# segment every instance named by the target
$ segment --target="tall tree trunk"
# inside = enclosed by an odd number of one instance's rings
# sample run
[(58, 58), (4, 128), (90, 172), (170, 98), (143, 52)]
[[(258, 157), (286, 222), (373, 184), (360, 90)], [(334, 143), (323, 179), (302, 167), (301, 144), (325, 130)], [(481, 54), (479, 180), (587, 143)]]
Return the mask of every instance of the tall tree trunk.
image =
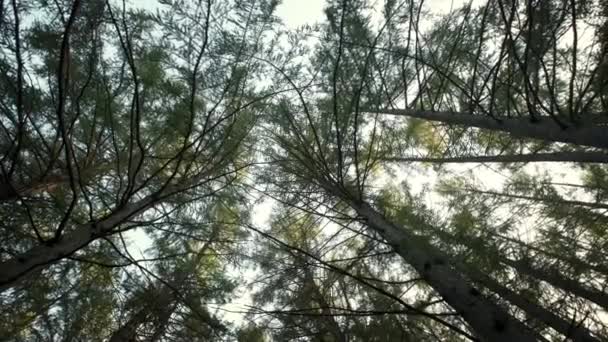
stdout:
[(502, 117), (495, 119), (488, 116), (467, 114), (456, 112), (446, 112), (416, 111), (397, 109), (384, 109), (376, 112), (383, 114), (411, 117), (426, 120), (442, 122), (448, 124), (461, 125), (505, 132), (517, 137), (537, 139), (546, 141), (570, 143), (585, 146), (591, 146), (601, 148), (608, 148), (608, 129), (604, 127), (591, 124), (583, 124), (577, 127), (573, 126), (563, 129), (553, 120), (547, 117), (538, 117), (536, 122), (531, 122), (529, 118), (510, 118)]
[(418, 236), (401, 227), (396, 226), (388, 221), (368, 204), (347, 200), (350, 205), (366, 223), (373, 230), (379, 233), (421, 276), (427, 283), (439, 293), (448, 304), (454, 308), (481, 338), (487, 341), (538, 341), (540, 337), (498, 305), (482, 295), (462, 274), (454, 269), (454, 260), (429, 244), (425, 239)]
[(608, 163), (608, 154), (597, 152), (553, 152), (551, 153), (541, 153), (529, 154), (507, 155), (473, 156), (447, 157), (445, 158), (413, 157), (399, 157), (383, 158), (383, 160), (393, 162), (415, 162), (440, 163), (516, 163), (539, 162), (567, 162), (590, 163)]

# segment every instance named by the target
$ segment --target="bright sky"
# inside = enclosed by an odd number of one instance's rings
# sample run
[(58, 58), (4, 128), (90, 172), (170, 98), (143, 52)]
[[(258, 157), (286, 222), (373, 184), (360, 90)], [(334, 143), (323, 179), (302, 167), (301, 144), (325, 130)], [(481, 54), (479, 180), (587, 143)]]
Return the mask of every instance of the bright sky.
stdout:
[(312, 24), (323, 19), (323, 10), (325, 2), (324, 0), (283, 0), (282, 4), (277, 9), (277, 16), (279, 16), (289, 28), (295, 28), (307, 24)]

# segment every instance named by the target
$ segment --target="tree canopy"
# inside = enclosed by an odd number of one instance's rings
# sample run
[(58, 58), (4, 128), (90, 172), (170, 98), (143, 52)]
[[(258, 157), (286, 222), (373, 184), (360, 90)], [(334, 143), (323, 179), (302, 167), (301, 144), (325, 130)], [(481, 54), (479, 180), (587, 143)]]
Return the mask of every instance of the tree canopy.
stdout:
[(608, 4), (598, 0), (494, 0), (453, 2), (449, 10), (441, 0), (326, 0), (320, 20), (291, 29), (277, 13), (289, 0), (166, 0), (135, 2), (110, 0), (0, 0), (0, 337), (0, 341), (324, 341), (605, 341), (608, 335)]

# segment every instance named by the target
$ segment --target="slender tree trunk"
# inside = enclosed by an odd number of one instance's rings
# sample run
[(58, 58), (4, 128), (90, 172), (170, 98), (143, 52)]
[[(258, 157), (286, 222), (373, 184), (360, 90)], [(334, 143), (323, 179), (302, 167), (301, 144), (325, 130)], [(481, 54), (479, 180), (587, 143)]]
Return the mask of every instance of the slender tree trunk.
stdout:
[(474, 267), (463, 266), (463, 269), (470, 278), (526, 312), (528, 316), (532, 317), (544, 323), (569, 339), (576, 342), (599, 342), (599, 338), (595, 338), (591, 332), (581, 324), (577, 322), (570, 322), (555, 314), (543, 307), (524, 297), (512, 290), (502, 285), (490, 277), (480, 272)]
[(562, 142), (585, 146), (591, 146), (601, 148), (608, 148), (608, 129), (604, 127), (588, 124), (582, 125), (578, 127), (573, 126), (563, 129), (553, 120), (547, 117), (539, 117), (537, 122), (533, 122), (528, 118), (510, 118), (502, 117), (495, 119), (488, 116), (451, 112), (414, 111), (398, 109), (384, 109), (377, 112), (385, 114), (410, 117), (433, 121), (442, 122), (448, 124), (461, 125), (505, 132), (517, 137), (528, 138), (554, 142)]
[[(575, 341), (585, 342), (592, 341), (598, 341), (589, 330), (575, 322), (569, 322), (554, 314), (550, 311), (529, 300), (499, 283), (487, 275), (473, 267), (463, 266), (459, 265), (459, 268), (465, 272), (470, 278), (517, 306), (531, 316), (543, 322), (554, 329)], [(472, 249), (482, 249), (484, 254), (489, 255), (489, 251), (480, 243), (473, 245), (469, 244), (477, 238), (457, 239), (453, 236), (442, 230), (434, 229), (433, 232), (441, 238), (450, 242), (454, 242), (462, 244)], [(541, 280), (543, 277), (537, 275), (545, 271), (536, 270), (533, 272), (528, 272), (531, 270), (523, 270), (516, 268), (519, 272)], [(508, 260), (512, 260), (500, 257), (501, 261)], [(578, 288), (581, 284), (576, 284)]]
[(544, 281), (554, 286), (595, 303), (607, 310), (608, 310), (608, 294), (594, 289), (590, 289), (580, 284), (579, 282), (562, 276), (559, 271), (553, 268), (542, 268), (535, 267), (524, 261), (519, 261), (506, 258), (500, 258), (501, 262), (516, 269), (519, 273), (528, 275)]
[(581, 206), (596, 209), (608, 209), (608, 204), (571, 200), (555, 199), (544, 197), (529, 196), (523, 195), (511, 194), (493, 191), (486, 191), (474, 189), (461, 189), (468, 192), (469, 192), (503, 197), (528, 200), (538, 202), (554, 203), (571, 205), (576, 206)]
[(396, 226), (389, 222), (380, 214), (367, 204), (359, 203), (349, 200), (351, 206), (371, 229), (379, 233), (411, 266), (415, 268), (428, 284), (438, 292), (448, 304), (454, 308), (480, 337), (487, 341), (538, 341), (540, 337), (491, 300), (483, 296), (472, 284), (453, 268), (453, 260), (429, 244), (422, 238), (401, 227)]
[(551, 257), (557, 260), (563, 261), (571, 264), (572, 266), (594, 271), (604, 275), (608, 277), (608, 269), (603, 265), (593, 265), (575, 258), (562, 256), (525, 243), (516, 239), (506, 236), (499, 234), (494, 233), (493, 235), (505, 240), (516, 244), (522, 248), (530, 250), (535, 252), (541, 254)]
[[(486, 247), (478, 238), (470, 237), (462, 239), (457, 239), (447, 232), (435, 228), (434, 232), (442, 238), (451, 241), (461, 244), (473, 250), (479, 251), (489, 257), (496, 256), (501, 263), (514, 268), (517, 272), (546, 282), (555, 287), (571, 293), (595, 303), (608, 310), (608, 294), (602, 292), (598, 290), (588, 288), (584, 286), (577, 281), (562, 276), (559, 271), (553, 268), (545, 267), (542, 268), (536, 267), (523, 260), (514, 260), (494, 253)], [(470, 243), (476, 240), (481, 243)]]
[(382, 160), (393, 162), (415, 162), (440, 163), (517, 163), (540, 162), (567, 162), (590, 163), (608, 163), (608, 154), (597, 152), (553, 152), (551, 153), (521, 154), (517, 155), (501, 155), (479, 156), (468, 156), (441, 158), (413, 157), (399, 157), (385, 158)]

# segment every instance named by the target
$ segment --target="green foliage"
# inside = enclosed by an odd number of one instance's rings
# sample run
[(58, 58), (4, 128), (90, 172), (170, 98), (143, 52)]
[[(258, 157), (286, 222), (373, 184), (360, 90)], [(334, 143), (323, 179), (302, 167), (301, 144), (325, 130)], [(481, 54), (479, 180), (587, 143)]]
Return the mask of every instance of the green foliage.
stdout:
[[(608, 234), (608, 170), (602, 163), (538, 164), (502, 163), (500, 169), (487, 165), (393, 164), (400, 157), (450, 158), (563, 151), (603, 153), (604, 149), (534, 139), (524, 128), (538, 123), (537, 131), (557, 126), (556, 136), (606, 130), (606, 5), (593, 0), (470, 3), (441, 15), (421, 1), (330, 0), (324, 5), (324, 22), (288, 31), (274, 14), (281, 1), (205, 1), (159, 0), (155, 9), (115, 1), (0, 1), (0, 296), (0, 340), (5, 341), (273, 341), (459, 341), (479, 335), (467, 319), (438, 288), (438, 281), (464, 281), (470, 296), (498, 306), (550, 341), (564, 340), (552, 324), (492, 285), (493, 281), (516, 293), (519, 298), (603, 338), (608, 335), (604, 314), (576, 286), (606, 297)], [(424, 119), (453, 112), (491, 123), (522, 120), (504, 132)], [(223, 310), (251, 294), (252, 302), (243, 316), (230, 323)], [(404, 238), (428, 260), (410, 266)], [(269, 221), (257, 226), (256, 211), (272, 210)], [(387, 225), (370, 225), (370, 210), (374, 210)], [(575, 181), (559, 179), (564, 169)], [(256, 205), (268, 199), (274, 202), (270, 208)], [(439, 264), (439, 275), (429, 271)]]
[(237, 332), (237, 342), (265, 342), (266, 340), (263, 330), (254, 325), (249, 325), (242, 328)]

